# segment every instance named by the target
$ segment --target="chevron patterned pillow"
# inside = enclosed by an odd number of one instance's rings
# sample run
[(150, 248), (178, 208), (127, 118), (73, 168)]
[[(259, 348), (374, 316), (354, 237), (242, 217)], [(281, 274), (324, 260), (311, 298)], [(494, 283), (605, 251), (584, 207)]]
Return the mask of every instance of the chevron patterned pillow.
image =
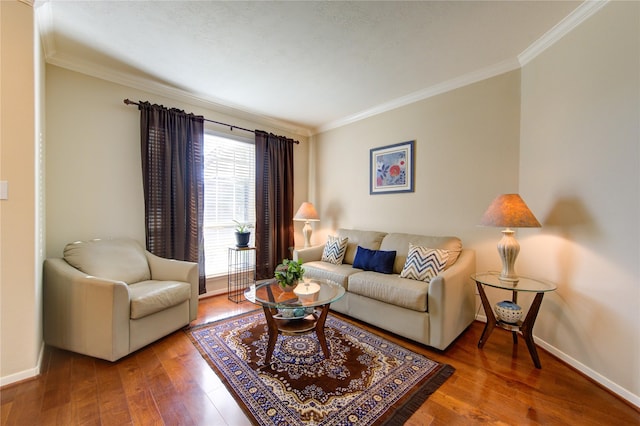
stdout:
[(410, 244), (409, 250), (405, 264), (399, 277), (429, 282), (433, 278), (439, 274), (445, 267), (449, 256), (447, 250), (427, 248)]
[(343, 259), (345, 255), (348, 241), (348, 237), (342, 238), (335, 236), (328, 236), (328, 240), (324, 248), (321, 260), (327, 262), (334, 264), (342, 264)]

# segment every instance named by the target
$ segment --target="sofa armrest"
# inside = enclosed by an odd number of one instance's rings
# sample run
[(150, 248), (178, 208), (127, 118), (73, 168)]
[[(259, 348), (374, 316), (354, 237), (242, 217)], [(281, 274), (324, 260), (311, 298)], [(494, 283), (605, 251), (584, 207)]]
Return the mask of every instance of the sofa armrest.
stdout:
[(430, 329), (430, 346), (443, 350), (450, 344), (473, 322), (475, 315), (475, 287), (470, 277), (475, 273), (475, 251), (464, 249), (460, 254), (459, 258), (451, 267), (434, 278), (430, 283), (428, 291), (428, 305)]
[(301, 261), (303, 263), (314, 261), (319, 261), (322, 259), (322, 255), (324, 250), (324, 244), (307, 248), (299, 249), (294, 249), (293, 254), (293, 260), (297, 261)]
[(197, 263), (170, 259), (163, 258), (155, 255), (145, 250), (146, 255), (151, 273), (152, 280), (171, 281), (177, 281), (186, 282), (191, 285), (190, 310), (190, 322), (197, 318), (199, 292), (199, 276)]
[(56, 347), (113, 361), (129, 353), (129, 333), (130, 301), (127, 283), (90, 276), (74, 268), (62, 259), (48, 259), (44, 261), (43, 280), (43, 327), (45, 343)]

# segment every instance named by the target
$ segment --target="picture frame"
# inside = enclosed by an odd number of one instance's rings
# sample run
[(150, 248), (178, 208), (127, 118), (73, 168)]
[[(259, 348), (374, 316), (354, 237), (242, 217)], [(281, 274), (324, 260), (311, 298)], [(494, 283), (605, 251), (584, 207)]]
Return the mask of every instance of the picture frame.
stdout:
[(370, 149), (370, 195), (394, 193), (414, 192), (414, 155), (415, 141), (409, 141), (401, 143)]

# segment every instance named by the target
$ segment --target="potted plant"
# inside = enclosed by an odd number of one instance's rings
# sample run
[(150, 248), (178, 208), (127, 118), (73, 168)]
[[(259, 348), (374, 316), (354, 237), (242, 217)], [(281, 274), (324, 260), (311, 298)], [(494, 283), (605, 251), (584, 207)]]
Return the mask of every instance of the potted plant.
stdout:
[(248, 247), (250, 236), (251, 234), (249, 230), (250, 224), (242, 223), (236, 220), (233, 221), (236, 223), (235, 233), (236, 239), (236, 246), (240, 248)]
[(294, 288), (303, 277), (304, 273), (304, 269), (302, 266), (302, 262), (287, 259), (283, 259), (282, 263), (277, 266), (274, 273), (276, 280), (282, 289), (286, 291), (292, 291)]

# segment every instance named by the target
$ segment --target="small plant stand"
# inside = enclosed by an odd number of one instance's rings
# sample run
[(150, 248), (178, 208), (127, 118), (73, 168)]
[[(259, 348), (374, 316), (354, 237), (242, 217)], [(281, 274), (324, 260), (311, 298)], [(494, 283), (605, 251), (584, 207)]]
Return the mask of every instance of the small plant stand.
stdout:
[(228, 250), (228, 299), (236, 303), (239, 303), (245, 300), (244, 293), (246, 289), (255, 284), (256, 280), (255, 259), (256, 247), (230, 247)]

